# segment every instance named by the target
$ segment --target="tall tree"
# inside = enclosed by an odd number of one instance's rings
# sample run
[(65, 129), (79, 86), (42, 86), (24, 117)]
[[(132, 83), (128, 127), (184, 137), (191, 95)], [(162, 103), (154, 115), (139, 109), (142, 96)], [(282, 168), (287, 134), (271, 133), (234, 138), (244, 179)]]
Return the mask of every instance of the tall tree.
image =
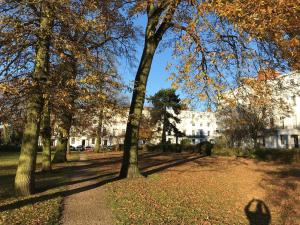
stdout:
[(42, 87), (47, 79), (49, 72), (49, 52), (52, 27), (52, 18), (50, 6), (48, 2), (43, 2), (40, 6), (40, 20), (39, 29), (37, 37), (37, 49), (35, 59), (35, 67), (32, 76), (32, 86), (29, 92), (30, 96), (27, 101), (26, 110), (26, 122), (23, 137), (18, 167), (15, 179), (15, 186), (16, 192), (22, 195), (28, 195), (34, 192), (34, 176), (36, 160), (36, 155), (40, 125), (40, 121), (43, 104), (43, 96)]
[(155, 123), (161, 123), (162, 125), (162, 133), (161, 142), (163, 145), (163, 150), (167, 150), (165, 149), (167, 133), (170, 132), (176, 133), (179, 131), (176, 127), (176, 123), (180, 122), (180, 120), (177, 116), (182, 108), (182, 106), (181, 101), (179, 97), (176, 93), (174, 89), (163, 89), (159, 91), (154, 95), (150, 97), (149, 98), (149, 102), (152, 103), (153, 107), (150, 112), (151, 116)]
[(129, 117), (125, 136), (123, 161), (120, 173), (120, 177), (137, 177), (141, 175), (138, 168), (138, 157), (137, 152), (138, 148), (139, 126), (143, 108), (145, 97), (146, 86), (154, 55), (157, 48), (164, 34), (172, 25), (172, 19), (180, 1), (166, 1), (160, 2), (150, 1), (146, 1), (142, 3), (137, 3), (135, 10), (140, 11), (138, 10), (147, 11), (147, 23), (145, 37), (144, 48), (138, 69), (136, 74), (132, 99), (129, 113)]
[[(174, 36), (170, 35), (171, 42), (170, 45), (174, 47), (174, 56), (181, 59), (176, 61), (176, 65), (169, 67), (175, 70), (170, 77), (174, 82), (172, 87), (177, 88), (184, 87), (188, 92), (202, 101), (206, 101), (209, 105), (219, 93), (225, 90), (228, 83), (238, 83), (238, 79), (242, 74), (253, 75), (258, 69), (265, 68), (272, 63), (275, 57), (262, 53), (261, 48), (257, 48), (257, 43), (261, 43), (258, 35), (255, 41), (252, 36), (247, 33), (252, 30), (244, 30), (240, 33), (238, 29), (239, 24), (239, 20), (227, 20), (228, 12), (234, 10), (238, 16), (241, 8), (243, 12), (243, 5), (244, 1), (222, 1), (185, 1), (183, 0), (155, 1), (150, 0), (136, 3), (133, 12), (141, 12), (147, 14), (147, 22), (145, 36), (144, 49), (136, 75), (124, 146), (125, 145), (122, 167), (120, 173), (120, 177), (132, 177), (139, 176), (137, 161), (138, 130), (144, 102), (146, 85), (154, 54), (162, 38), (167, 31), (173, 31)], [(219, 3), (219, 10), (227, 14), (226, 16), (215, 10), (215, 2)], [(224, 10), (232, 2), (240, 2), (240, 8), (234, 5)], [(295, 16), (297, 12), (297, 6), (293, 8), (291, 15)], [(287, 34), (281, 36), (282, 41)], [(279, 26), (285, 24), (280, 21)], [(246, 17), (248, 10), (244, 11)], [(264, 39), (271, 43), (270, 39)], [(270, 6), (271, 10), (275, 7)]]

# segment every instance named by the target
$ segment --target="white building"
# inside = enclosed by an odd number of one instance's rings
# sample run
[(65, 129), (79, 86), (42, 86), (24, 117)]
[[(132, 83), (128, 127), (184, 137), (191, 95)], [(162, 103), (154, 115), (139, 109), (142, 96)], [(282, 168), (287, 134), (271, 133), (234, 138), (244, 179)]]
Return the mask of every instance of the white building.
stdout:
[(267, 148), (289, 148), (287, 149), (295, 148), (299, 148), (300, 126), (300, 72), (291, 72), (291, 73), (280, 75), (278, 79), (282, 86), (281, 94), (277, 92), (278, 96), (288, 103), (290, 110), (287, 114), (283, 116), (278, 114), (276, 116), (276, 107), (274, 107), (275, 113), (274, 124), (264, 136), (261, 141), (262, 145)]
[[(278, 82), (281, 87), (273, 92), (275, 96), (282, 99), (289, 104), (290, 110), (283, 116), (274, 104), (274, 117), (272, 123), (264, 133), (260, 135), (260, 145), (267, 148), (299, 148), (300, 126), (300, 73), (296, 72), (292, 72), (287, 74), (281, 75), (269, 82)], [(182, 139), (190, 139), (192, 144), (197, 144), (203, 141), (214, 141), (219, 135), (218, 121), (214, 112), (200, 112), (189, 110), (182, 110), (178, 116), (181, 122), (175, 126), (185, 135), (182, 137), (178, 137), (178, 143), (180, 143)], [(119, 144), (123, 144), (126, 129), (128, 113), (122, 116), (118, 115), (113, 116), (109, 123), (103, 125), (103, 133), (105, 134), (102, 139), (101, 145), (108, 146)], [(93, 132), (84, 131), (81, 135), (76, 136), (74, 135), (70, 137), (70, 145), (75, 147), (80, 145), (87, 146), (95, 146), (96, 138)], [(156, 132), (150, 143), (158, 144), (161, 139), (161, 132)], [(173, 132), (167, 134), (167, 140), (171, 143), (176, 143), (176, 138)], [(142, 113), (149, 115), (149, 111), (146, 107)], [(94, 128), (97, 123), (96, 119), (93, 124)]]
[[(278, 74), (268, 78), (263, 78), (267, 85), (271, 88), (270, 93), (274, 101), (271, 114), (272, 116), (269, 125), (264, 132), (260, 134), (259, 141), (261, 147), (278, 149), (281, 148), (288, 149), (295, 148), (299, 148), (300, 124), (300, 72), (293, 72), (281, 75)], [(247, 95), (251, 94), (253, 90), (246, 84), (230, 92), (226, 93), (226, 96), (233, 99), (234, 98), (238, 105), (247, 105)], [(261, 80), (259, 73), (257, 78), (250, 78), (253, 81)], [(282, 102), (288, 109), (283, 110), (282, 106), (277, 103)], [(246, 81), (249, 78), (245, 78)]]
[[(200, 112), (188, 110), (182, 110), (178, 117), (180, 118), (180, 122), (176, 126), (185, 136), (178, 138), (178, 144), (183, 139), (190, 139), (191, 143), (196, 144), (206, 140), (211, 141), (216, 137), (217, 133), (217, 128), (215, 114), (212, 112)], [(101, 145), (106, 146), (110, 146), (118, 144), (123, 144), (126, 130), (127, 123), (128, 113), (122, 116), (116, 115), (110, 119), (109, 123), (103, 125), (103, 134)], [(93, 126), (88, 130), (81, 132), (81, 134), (71, 135), (70, 140), (70, 145), (74, 147), (81, 146), (88, 146), (95, 147), (96, 141), (94, 129), (97, 125), (98, 121), (95, 119), (93, 122)], [(161, 132), (156, 132), (150, 142), (150, 143), (157, 144), (161, 141)], [(167, 133), (167, 140), (171, 143), (176, 143), (176, 138), (174, 133)], [(149, 110), (150, 109), (146, 108), (143, 110), (143, 114), (149, 116)], [(141, 139), (141, 143), (144, 143)]]
[[(218, 130), (217, 129), (217, 125), (215, 115), (215, 113), (211, 112), (201, 112), (189, 110), (182, 110), (178, 116), (180, 122), (175, 126), (185, 135), (179, 138), (178, 143), (183, 139), (190, 139), (192, 144), (197, 144), (204, 141), (212, 141), (216, 138)], [(172, 132), (167, 135), (167, 140), (171, 143), (176, 143), (176, 138)]]

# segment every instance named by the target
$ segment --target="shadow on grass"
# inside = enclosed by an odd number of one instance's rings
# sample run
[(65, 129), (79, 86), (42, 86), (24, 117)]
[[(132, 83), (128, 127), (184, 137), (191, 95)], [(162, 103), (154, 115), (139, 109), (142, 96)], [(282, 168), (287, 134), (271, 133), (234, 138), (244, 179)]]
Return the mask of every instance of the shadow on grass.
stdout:
[(77, 188), (64, 191), (57, 192), (40, 196), (30, 198), (21, 200), (15, 202), (0, 206), (0, 212), (7, 211), (5, 210), (10, 210), (22, 207), (27, 205), (49, 200), (58, 197), (65, 197), (78, 193), (85, 191), (91, 190), (102, 186), (108, 183), (119, 180), (119, 178), (117, 177), (112, 177), (96, 183), (82, 187)]
[(271, 214), (269, 209), (267, 205), (261, 200), (256, 199), (252, 199), (245, 207), (244, 209), (245, 215), (246, 215), (249, 222), (249, 225), (269, 225), (271, 221)]
[[(181, 165), (182, 164), (196, 160), (200, 158), (202, 158), (205, 156), (194, 156), (194, 157), (183, 159), (182, 160), (178, 159), (170, 160), (166, 162), (165, 160), (163, 163), (163, 164), (166, 164), (157, 168), (146, 171), (142, 173), (142, 174), (146, 176), (146, 177), (152, 174), (157, 173), (170, 168)], [(145, 170), (154, 166), (160, 165), (162, 164), (155, 164), (157, 165), (152, 165), (141, 169)]]
[[(104, 185), (121, 179), (118, 176), (118, 172), (112, 172), (110, 173), (102, 174), (77, 180), (67, 182), (59, 183), (47, 186), (37, 189), (38, 196), (28, 198), (15, 201), (4, 205), (0, 205), (0, 212), (8, 210), (16, 209), (27, 205), (49, 200), (54, 198), (61, 197), (65, 197), (82, 192), (91, 190), (100, 187)], [(92, 168), (119, 163), (121, 158), (118, 159), (110, 160), (104, 162), (100, 162), (96, 160), (90, 160), (93, 162), (88, 164), (84, 165), (65, 167), (54, 169), (50, 176), (49, 179), (53, 179), (53, 180), (61, 178), (63, 176), (67, 176), (73, 173), (77, 173), (81, 176), (79, 177), (91, 175), (87, 171)], [(149, 165), (142, 167), (141, 171), (144, 170), (143, 175), (148, 176), (152, 174), (157, 173), (170, 168), (189, 162), (193, 161), (204, 156), (196, 156), (190, 157), (190, 156), (184, 159), (180, 159), (177, 155), (175, 159), (168, 160), (164, 159), (161, 160), (157, 159), (150, 160)], [(88, 181), (96, 180), (104, 177), (104, 180), (91, 184), (85, 186), (62, 191), (58, 191), (54, 193), (40, 193), (53, 188), (81, 183)], [(155, 154), (148, 154), (144, 157), (142, 157), (142, 160), (160, 155), (161, 153)], [(152, 169), (150, 168), (158, 166), (157, 168)], [(40, 171), (39, 176), (43, 175)]]

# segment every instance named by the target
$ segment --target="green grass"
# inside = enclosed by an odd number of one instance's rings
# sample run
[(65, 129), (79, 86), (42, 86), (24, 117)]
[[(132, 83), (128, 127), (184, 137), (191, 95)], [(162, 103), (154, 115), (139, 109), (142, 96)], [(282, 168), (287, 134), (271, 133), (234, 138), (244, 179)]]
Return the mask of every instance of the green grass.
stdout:
[[(46, 191), (41, 191), (31, 196), (23, 198), (16, 197), (14, 191), (14, 179), (18, 162), (19, 152), (0, 152), (0, 224), (6, 225), (7, 224), (11, 225), (20, 224), (24, 225), (41, 224), (58, 224), (61, 210), (62, 201), (63, 197), (58, 194), (66, 189), (65, 182), (67, 182), (69, 178), (68, 174), (72, 172), (68, 166), (72, 166), (72, 163), (60, 164), (60, 167), (67, 167), (65, 168), (56, 170), (56, 166), (54, 166), (54, 172), (50, 173), (41, 173), (39, 170), (41, 159), (41, 153), (38, 153), (37, 160), (36, 187), (40, 190), (44, 190)], [(73, 154), (72, 158), (76, 159), (77, 154)], [(48, 188), (52, 186), (55, 188)]]

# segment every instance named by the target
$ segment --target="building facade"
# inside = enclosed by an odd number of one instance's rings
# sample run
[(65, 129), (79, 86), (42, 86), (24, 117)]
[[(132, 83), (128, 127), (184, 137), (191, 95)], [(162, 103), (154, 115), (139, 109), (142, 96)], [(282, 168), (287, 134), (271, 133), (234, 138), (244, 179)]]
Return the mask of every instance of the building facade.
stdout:
[[(247, 106), (249, 111), (253, 113), (255, 106), (262, 103), (259, 100), (259, 96), (257, 96), (257, 104), (255, 101), (256, 94), (261, 96), (263, 92), (271, 102), (267, 102), (266, 105), (262, 105), (258, 110), (263, 115), (263, 110), (266, 109), (265, 115), (269, 120), (268, 125), (264, 127), (263, 131), (259, 131), (258, 141), (260, 147), (278, 149), (286, 149), (299, 148), (300, 128), (300, 72), (293, 72), (281, 75), (277, 74), (274, 76), (264, 78), (260, 72), (257, 78), (244, 78), (242, 81), (243, 85), (227, 93), (225, 99), (231, 99), (236, 103), (235, 110), (238, 114), (244, 112), (238, 109)], [(256, 82), (262, 82), (267, 88), (265, 93), (260, 90), (255, 90), (253, 89), (261, 86), (250, 85)], [(245, 146), (251, 145), (251, 141), (243, 141), (241, 144)], [(221, 102), (220, 109), (229, 106)], [(252, 100), (248, 100), (250, 95)]]
[(282, 90), (280, 93), (276, 92), (279, 98), (283, 99), (287, 103), (289, 107), (289, 111), (284, 115), (280, 115), (276, 107), (274, 107), (274, 119), (273, 123), (262, 136), (260, 142), (263, 147), (270, 148), (284, 148), (286, 149), (299, 148), (300, 128), (300, 72), (292, 72), (290, 73), (281, 75), (277, 79), (279, 80)]
[[(189, 139), (192, 144), (197, 144), (203, 141), (213, 141), (217, 135), (217, 128), (215, 114), (212, 112), (200, 112), (189, 110), (182, 110), (178, 116), (181, 121), (176, 126), (184, 135), (178, 138), (177, 141), (179, 143), (184, 139)], [(124, 141), (127, 123), (128, 113), (122, 116), (116, 115), (107, 123), (103, 125), (102, 131), (103, 135), (101, 139), (101, 146), (111, 146), (119, 144), (123, 144)], [(98, 123), (99, 122), (95, 119), (91, 128), (80, 133), (76, 132), (70, 132), (74, 135), (71, 135), (69, 140), (71, 146), (75, 147), (82, 146), (89, 146), (94, 147), (96, 143), (96, 139), (94, 130)], [(151, 139), (147, 141), (143, 140), (140, 140), (140, 144), (150, 143), (153, 144), (158, 144), (161, 139), (161, 132), (155, 131)], [(167, 141), (170, 143), (176, 143), (176, 138), (175, 133), (171, 132), (167, 134)], [(148, 117), (150, 116), (149, 108), (144, 108), (143, 114)], [(155, 128), (155, 130), (162, 130), (157, 128), (161, 126), (158, 124)]]

